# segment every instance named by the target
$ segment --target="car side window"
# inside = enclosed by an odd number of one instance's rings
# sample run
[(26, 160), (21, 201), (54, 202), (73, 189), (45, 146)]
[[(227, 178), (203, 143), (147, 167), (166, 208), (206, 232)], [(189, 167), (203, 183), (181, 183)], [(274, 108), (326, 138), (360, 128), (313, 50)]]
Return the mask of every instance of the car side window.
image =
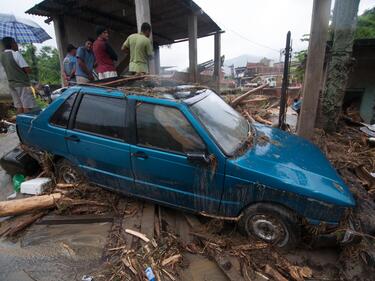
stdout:
[(206, 149), (205, 144), (186, 118), (178, 109), (164, 106), (146, 103), (137, 103), (137, 132), (138, 144), (158, 148), (165, 150), (185, 153), (192, 152), (204, 152)]
[(125, 120), (126, 100), (124, 99), (102, 96), (85, 94), (82, 99), (77, 112), (74, 124), (74, 129), (77, 130), (113, 138), (123, 140), (125, 135)]
[(73, 94), (67, 99), (65, 101), (57, 110), (53, 115), (51, 119), (50, 118), (50, 123), (56, 126), (67, 128), (69, 119), (77, 94), (75, 94), (77, 93)]

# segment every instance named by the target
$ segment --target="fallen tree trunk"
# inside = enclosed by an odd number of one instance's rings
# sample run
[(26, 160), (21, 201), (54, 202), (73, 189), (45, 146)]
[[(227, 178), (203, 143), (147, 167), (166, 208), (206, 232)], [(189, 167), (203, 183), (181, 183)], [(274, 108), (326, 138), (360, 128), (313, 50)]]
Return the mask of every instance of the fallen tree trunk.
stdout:
[(252, 94), (266, 87), (267, 86), (268, 86), (267, 82), (266, 84), (264, 84), (256, 88), (252, 89), (249, 91), (236, 98), (231, 102), (231, 106), (234, 107), (238, 105), (239, 103), (240, 102), (245, 99), (245, 98), (251, 94)]
[(36, 196), (31, 197), (23, 199), (18, 199), (10, 201), (0, 201), (0, 217), (17, 215), (35, 210), (46, 209), (55, 206), (55, 203), (59, 201), (62, 197), (62, 194), (58, 193), (55, 193), (50, 195)]

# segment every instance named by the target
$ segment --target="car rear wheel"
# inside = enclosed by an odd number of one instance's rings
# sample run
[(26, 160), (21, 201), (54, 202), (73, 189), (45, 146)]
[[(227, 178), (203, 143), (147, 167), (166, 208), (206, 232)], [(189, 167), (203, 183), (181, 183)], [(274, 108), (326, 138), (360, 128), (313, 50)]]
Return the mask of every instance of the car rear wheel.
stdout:
[(72, 184), (82, 183), (80, 182), (84, 181), (84, 177), (83, 173), (79, 170), (79, 168), (75, 166), (69, 161), (65, 159), (62, 159), (57, 162), (56, 167), (56, 171), (55, 169), (57, 181), (60, 182)]
[(251, 236), (262, 240), (283, 249), (292, 249), (299, 243), (300, 237), (300, 227), (298, 219), (294, 213), (283, 207), (278, 205), (267, 203), (258, 203), (248, 207), (244, 212), (239, 222), (240, 228), (245, 235)]

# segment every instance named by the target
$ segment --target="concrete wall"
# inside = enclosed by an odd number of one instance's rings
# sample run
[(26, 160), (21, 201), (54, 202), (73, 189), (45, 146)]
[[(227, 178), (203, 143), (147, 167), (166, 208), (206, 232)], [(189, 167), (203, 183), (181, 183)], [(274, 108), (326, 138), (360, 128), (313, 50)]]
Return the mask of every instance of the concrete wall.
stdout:
[(3, 102), (10, 102), (11, 100), (11, 96), (9, 95), (9, 91), (7, 78), (3, 67), (0, 62), (0, 103)]
[[(65, 16), (63, 19), (64, 26), (63, 29), (65, 30), (63, 38), (61, 38), (61, 47), (60, 54), (63, 55), (61, 59), (65, 56), (66, 52), (66, 47), (68, 43), (72, 44), (77, 47), (84, 45), (85, 41), (89, 37), (96, 39), (95, 29), (96, 25), (83, 21), (78, 18), (76, 18)], [(110, 30), (110, 38), (109, 42), (118, 55), (119, 59), (117, 62), (118, 63), (124, 58), (124, 54), (121, 50), (121, 46), (126, 39), (129, 34), (125, 34), (120, 32), (117, 32)], [(56, 32), (56, 36), (58, 36), (57, 26), (57, 20), (54, 19), (55, 28)], [(58, 43), (59, 50), (60, 49), (59, 42)], [(56, 40), (59, 41), (59, 39)]]
[(374, 57), (375, 47), (373, 46), (368, 46), (360, 48), (354, 50), (354, 54), (355, 60), (354, 67), (351, 73), (350, 72), (347, 88), (348, 90), (353, 89), (359, 89), (363, 91), (363, 94), (360, 107), (360, 113), (361, 117), (365, 122), (370, 124), (375, 123), (375, 71), (374, 73), (375, 65), (375, 55)]

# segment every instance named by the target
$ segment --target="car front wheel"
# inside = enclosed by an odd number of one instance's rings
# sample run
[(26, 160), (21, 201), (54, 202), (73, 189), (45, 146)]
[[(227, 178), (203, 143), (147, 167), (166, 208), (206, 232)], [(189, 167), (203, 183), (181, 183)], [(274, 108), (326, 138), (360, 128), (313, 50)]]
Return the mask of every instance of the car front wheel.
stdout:
[(249, 206), (244, 212), (239, 222), (240, 228), (245, 235), (251, 236), (262, 240), (283, 249), (292, 249), (299, 243), (300, 237), (300, 226), (296, 214), (283, 207), (278, 205), (267, 203), (256, 203), (256, 204)]

